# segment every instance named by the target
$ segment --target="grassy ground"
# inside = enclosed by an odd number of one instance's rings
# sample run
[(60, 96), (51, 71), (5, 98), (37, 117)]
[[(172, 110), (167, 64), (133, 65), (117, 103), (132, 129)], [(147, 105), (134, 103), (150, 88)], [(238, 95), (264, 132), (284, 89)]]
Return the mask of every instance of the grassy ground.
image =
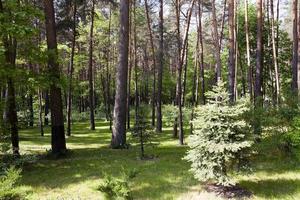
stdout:
[[(182, 147), (177, 145), (177, 140), (172, 139), (171, 130), (166, 129), (162, 134), (157, 136), (154, 139), (156, 146), (146, 148), (146, 153), (156, 155), (155, 159), (142, 162), (139, 158), (139, 150), (137, 146), (133, 146), (127, 150), (113, 150), (108, 147), (111, 137), (107, 122), (97, 122), (96, 127), (96, 131), (90, 131), (88, 123), (75, 123), (73, 129), (73, 135), (67, 139), (67, 146), (71, 153), (67, 158), (58, 160), (45, 159), (39, 160), (36, 164), (25, 166), (22, 176), (21, 184), (31, 189), (30, 199), (103, 199), (102, 193), (96, 190), (105, 174), (111, 174), (116, 176), (120, 176), (123, 168), (127, 169), (131, 169), (135, 168), (138, 172), (137, 177), (133, 179), (130, 185), (134, 199), (218, 199), (215, 195), (201, 191), (201, 185), (196, 181), (188, 170), (190, 165), (181, 159), (185, 154), (187, 147)], [(276, 137), (268, 137), (256, 148), (259, 153), (253, 161), (253, 168), (254, 172), (249, 175), (236, 175), (237, 180), (241, 185), (254, 193), (254, 199), (300, 199), (300, 172), (299, 163), (281, 154), (276, 145)], [(50, 140), (49, 129), (46, 129), (46, 133), (45, 137), (40, 137), (38, 129), (20, 130), (21, 152), (32, 154), (45, 153), (46, 149), (50, 149)]]

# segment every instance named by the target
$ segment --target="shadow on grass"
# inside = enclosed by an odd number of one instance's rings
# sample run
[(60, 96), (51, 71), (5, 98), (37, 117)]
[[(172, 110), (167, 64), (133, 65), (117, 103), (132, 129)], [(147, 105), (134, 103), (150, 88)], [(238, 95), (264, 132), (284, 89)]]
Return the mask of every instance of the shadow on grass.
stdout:
[(300, 186), (300, 180), (298, 179), (283, 179), (280, 178), (276, 179), (269, 179), (265, 180), (253, 181), (249, 180), (240, 182), (240, 185), (254, 193), (254, 195), (260, 197), (268, 199), (275, 198), (282, 198), (293, 197), (294, 194), (299, 192)]

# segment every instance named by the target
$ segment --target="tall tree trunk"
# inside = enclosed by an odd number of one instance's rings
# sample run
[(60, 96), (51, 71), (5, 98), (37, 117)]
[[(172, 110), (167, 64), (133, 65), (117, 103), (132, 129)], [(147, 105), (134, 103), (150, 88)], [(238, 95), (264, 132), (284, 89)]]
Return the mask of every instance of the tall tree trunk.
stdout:
[(234, 20), (235, 5), (234, 0), (229, 0), (229, 15), (228, 19), (229, 27), (229, 53), (228, 66), (229, 94), (230, 102), (233, 103), (235, 99), (234, 97), (235, 95), (235, 52), (235, 28), (235, 18)]
[(29, 116), (29, 126), (32, 127), (34, 126), (34, 117), (33, 102), (33, 94), (32, 96), (31, 91), (28, 92), (30, 92), (29, 96), (27, 100), (28, 100), (28, 104)]
[(161, 109), (162, 103), (162, 77), (163, 73), (164, 57), (164, 43), (163, 32), (164, 27), (163, 10), (163, 0), (160, 0), (159, 23), (159, 38), (160, 36), (158, 55), (158, 59), (159, 63), (158, 68), (158, 77), (157, 100), (157, 118), (156, 131), (158, 132), (162, 132), (162, 107)]
[(72, 39), (71, 56), (70, 61), (68, 78), (69, 78), (68, 96), (67, 107), (67, 135), (70, 136), (71, 134), (71, 123), (72, 105), (72, 84), (73, 80), (74, 62), (75, 49), (76, 39), (76, 18), (77, 8), (76, 1), (74, 1), (73, 4), (73, 25), (72, 29), (73, 35)]
[(198, 0), (199, 8), (198, 6), (199, 11), (198, 9), (199, 20), (198, 24), (199, 28), (198, 32), (199, 42), (199, 53), (200, 57), (199, 60), (200, 74), (201, 89), (201, 93), (200, 95), (202, 100), (202, 104), (204, 104), (206, 103), (205, 92), (205, 87), (204, 70), (204, 57), (203, 40), (202, 22), (203, 4), (201, 0)]
[(250, 47), (249, 32), (249, 28), (248, 11), (248, 0), (246, 0), (244, 1), (245, 11), (245, 25), (246, 43), (246, 51), (247, 59), (248, 77), (248, 88), (249, 86), (250, 99), (253, 100), (253, 72), (251, 64), (250, 51)]
[(94, 23), (94, 19), (95, 11), (94, 13), (95, 5), (95, 0), (92, 1), (91, 20), (89, 44), (89, 64), (88, 69), (89, 87), (89, 98), (90, 116), (90, 128), (91, 130), (95, 130), (95, 126), (94, 111), (94, 93), (93, 74), (93, 41)]
[(138, 65), (137, 50), (137, 39), (136, 26), (137, 22), (136, 13), (136, 0), (134, 0), (134, 19), (133, 33), (134, 41), (134, 64), (135, 82), (135, 123), (137, 126), (138, 120), (138, 109), (139, 103), (138, 86), (138, 76), (137, 69)]
[(129, 34), (129, 5), (127, 0), (120, 0), (120, 33), (119, 64), (117, 68), (116, 77), (116, 94), (115, 98), (114, 117), (114, 123), (112, 135), (112, 139), (111, 144), (112, 148), (123, 148), (126, 144), (126, 111), (127, 89), (128, 67), (128, 56)]
[(58, 57), (56, 36), (55, 19), (53, 0), (43, 0), (45, 16), (45, 22), (46, 32), (48, 51), (49, 52), (48, 57), (48, 68), (52, 78), (50, 86), (50, 98), (51, 120), (51, 145), (53, 154), (58, 154), (63, 153), (66, 149), (66, 143), (64, 129), (63, 107), (62, 102), (61, 89), (57, 86), (57, 82), (60, 78), (59, 65), (57, 58)]
[(145, 0), (145, 8), (147, 20), (147, 23), (150, 40), (152, 54), (153, 66), (153, 80), (152, 103), (152, 126), (155, 126), (155, 116), (156, 96), (156, 65), (155, 50), (154, 45), (152, 32), (151, 25), (151, 20), (149, 14), (149, 9), (148, 0)]
[(110, 8), (109, 22), (108, 39), (109, 40), (108, 45), (109, 45), (107, 49), (107, 58), (106, 81), (106, 93), (107, 109), (107, 113), (109, 118), (110, 126), (110, 130), (112, 130), (112, 122), (111, 109), (110, 105), (111, 105), (110, 86), (111, 79), (110, 68), (110, 63), (111, 55), (110, 51), (111, 41), (111, 10)]
[(216, 51), (215, 50), (216, 68), (216, 82), (217, 82), (221, 80), (221, 67), (222, 67), (220, 51), (220, 42), (218, 30), (218, 25), (216, 11), (215, 0), (211, 0), (212, 2), (212, 16), (213, 40)]
[(257, 39), (256, 66), (256, 70), (255, 87), (254, 91), (255, 105), (258, 106), (262, 106), (263, 101), (262, 90), (262, 84), (263, 64), (263, 37), (262, 39), (263, 31), (263, 17), (262, 0), (257, 0)]
[(275, 34), (275, 28), (274, 5), (273, 1), (275, 0), (270, 0), (271, 16), (271, 32), (272, 44), (273, 60), (275, 73), (275, 77), (276, 93), (276, 103), (278, 104), (280, 101), (280, 90), (279, 73), (277, 57), (277, 52), (276, 48)]
[[(8, 75), (7, 78), (7, 85), (6, 106), (6, 115), (7, 119), (3, 119), (8, 122), (9, 128), (8, 126), (11, 136), (11, 140), (13, 153), (15, 156), (19, 156), (19, 145), (18, 124), (17, 112), (16, 108), (15, 89), (13, 78), (12, 76)], [(7, 70), (15, 70), (16, 58), (16, 53), (17, 43), (16, 39), (11, 37), (12, 36), (5, 35), (2, 39), (3, 44), (4, 48), (5, 62), (5, 68), (7, 68)], [(5, 11), (2, 4), (2, 0), (0, 0), (0, 13), (4, 13)]]
[(297, 67), (298, 67), (298, 31), (297, 26), (298, 28), (298, 0), (293, 0), (293, 51), (292, 68), (292, 90), (296, 95), (298, 92), (298, 87), (297, 83), (298, 73)]

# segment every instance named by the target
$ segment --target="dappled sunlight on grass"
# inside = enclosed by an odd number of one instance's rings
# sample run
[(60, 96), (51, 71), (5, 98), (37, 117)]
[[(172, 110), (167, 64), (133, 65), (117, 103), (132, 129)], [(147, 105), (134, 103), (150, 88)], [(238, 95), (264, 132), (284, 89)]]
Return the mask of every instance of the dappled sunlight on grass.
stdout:
[[(136, 169), (138, 172), (137, 176), (129, 182), (132, 193), (134, 199), (203, 199), (207, 200), (214, 199), (222, 199), (214, 195), (203, 191), (199, 182), (193, 178), (193, 175), (189, 172), (190, 164), (182, 160), (188, 148), (188, 145), (178, 146), (178, 139), (173, 138), (172, 127), (163, 129), (163, 133), (158, 134), (154, 134), (151, 140), (152, 144), (145, 147), (146, 154), (155, 156), (153, 160), (139, 160), (139, 146), (134, 143), (137, 141), (128, 134), (128, 141), (131, 145), (129, 149), (115, 150), (109, 148), (111, 137), (111, 133), (109, 129), (109, 122), (96, 122), (96, 131), (90, 131), (88, 123), (74, 123), (73, 127), (72, 136), (67, 137), (67, 146), (69, 150), (67, 157), (58, 160), (43, 158), (33, 165), (25, 165), (21, 182), (25, 187), (32, 188), (31, 199), (103, 199), (102, 194), (96, 189), (105, 175), (121, 176), (122, 169)], [(248, 175), (237, 175), (236, 178), (240, 185), (254, 193), (254, 199), (300, 199), (300, 172), (298, 162), (293, 159), (285, 158), (276, 148), (276, 142), (272, 142), (270, 138), (265, 138), (262, 143), (256, 146), (259, 155), (252, 159), (254, 173)], [(45, 130), (45, 136), (41, 137), (38, 129), (26, 129), (20, 131), (21, 150), (23, 153), (38, 154), (46, 153), (50, 148), (50, 130), (48, 126)]]

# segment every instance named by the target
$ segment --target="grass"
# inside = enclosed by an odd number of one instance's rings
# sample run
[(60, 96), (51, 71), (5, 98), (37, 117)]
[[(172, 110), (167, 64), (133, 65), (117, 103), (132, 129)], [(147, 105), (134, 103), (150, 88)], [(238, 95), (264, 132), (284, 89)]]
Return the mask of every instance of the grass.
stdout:
[[(177, 140), (172, 139), (172, 129), (165, 129), (163, 133), (157, 135), (154, 139), (155, 147), (146, 146), (146, 153), (158, 156), (152, 160), (143, 161), (139, 159), (139, 147), (134, 145), (130, 148), (125, 150), (113, 150), (109, 148), (110, 138), (109, 123), (100, 120), (96, 124), (96, 131), (90, 131), (88, 123), (75, 123), (73, 126), (73, 135), (67, 139), (67, 146), (71, 153), (66, 158), (58, 160), (48, 159), (42, 159), (32, 165), (27, 165), (23, 170), (21, 184), (31, 189), (30, 199), (103, 199), (103, 194), (96, 189), (100, 183), (105, 174), (110, 174), (116, 176), (121, 176), (122, 168), (131, 169), (135, 168), (138, 172), (137, 177), (133, 179), (130, 185), (134, 199), (218, 199), (215, 195), (201, 191), (201, 184), (193, 178), (193, 175), (188, 171), (189, 167), (189, 163), (181, 159), (187, 150), (187, 146), (179, 146)], [(274, 136), (268, 136), (260, 144), (256, 146), (258, 154), (253, 160), (253, 173), (246, 175), (235, 175), (236, 178), (240, 185), (254, 193), (253, 199), (300, 199), (300, 172), (299, 163), (295, 158), (291, 159), (280, 152), (276, 146), (278, 137)], [(20, 130), (21, 152), (28, 154), (41, 154), (50, 149), (50, 129), (46, 128), (44, 137), (41, 137), (37, 128), (33, 129)]]

